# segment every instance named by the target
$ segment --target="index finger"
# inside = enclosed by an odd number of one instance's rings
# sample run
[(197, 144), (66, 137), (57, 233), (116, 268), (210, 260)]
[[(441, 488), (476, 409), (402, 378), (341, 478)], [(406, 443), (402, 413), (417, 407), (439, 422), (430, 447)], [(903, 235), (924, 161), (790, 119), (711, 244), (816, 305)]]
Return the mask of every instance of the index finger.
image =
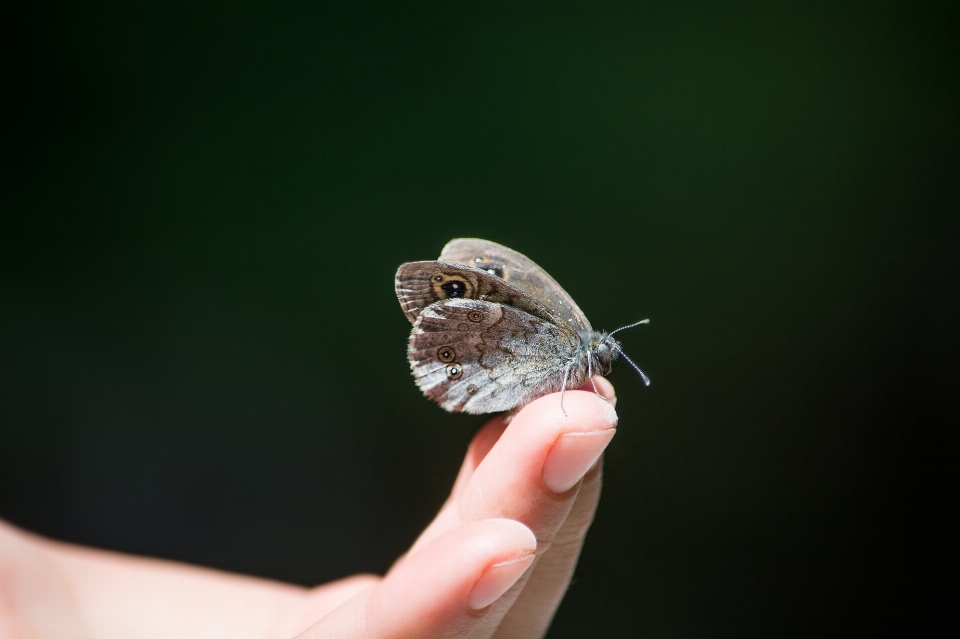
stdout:
[(493, 419), (478, 433), (469, 451), (451, 497), (436, 518), (416, 542), (411, 552), (448, 530), (463, 523), (496, 517), (506, 517), (520, 521), (532, 529), (540, 541), (549, 541), (562, 523), (572, 504), (580, 478), (595, 462), (614, 434), (617, 417), (612, 404), (613, 388), (607, 380), (596, 378), (597, 388), (612, 401), (597, 397), (588, 382), (589, 391), (567, 391), (560, 405), (560, 393), (554, 393), (538, 399), (522, 409), (506, 427), (500, 418)]

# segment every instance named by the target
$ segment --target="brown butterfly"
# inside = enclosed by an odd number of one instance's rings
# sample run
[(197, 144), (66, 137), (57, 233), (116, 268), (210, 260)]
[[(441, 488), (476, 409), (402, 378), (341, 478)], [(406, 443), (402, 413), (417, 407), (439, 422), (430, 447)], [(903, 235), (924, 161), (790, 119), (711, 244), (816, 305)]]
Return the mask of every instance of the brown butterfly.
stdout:
[(623, 352), (613, 333), (650, 321), (644, 320), (609, 333), (595, 331), (574, 301), (546, 271), (522, 254), (487, 240), (462, 238), (450, 241), (444, 248), (438, 260), (404, 263), (397, 271), (395, 286), (400, 305), (413, 326), (408, 343), (408, 356), (417, 385), (429, 399), (452, 412), (487, 413), (512, 410), (548, 393), (579, 387), (595, 374), (608, 375), (616, 358), (621, 355), (638, 371), (647, 386), (651, 380)]

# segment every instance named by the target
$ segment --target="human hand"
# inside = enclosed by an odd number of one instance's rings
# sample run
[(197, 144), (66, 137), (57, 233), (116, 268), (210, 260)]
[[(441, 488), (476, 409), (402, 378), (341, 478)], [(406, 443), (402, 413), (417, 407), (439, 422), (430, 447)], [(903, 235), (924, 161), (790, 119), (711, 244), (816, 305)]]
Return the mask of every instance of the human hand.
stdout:
[(508, 426), (497, 416), (475, 435), (448, 501), (408, 552), (382, 578), (363, 575), (308, 589), (161, 561), (139, 558), (52, 542), (0, 525), (0, 637), (212, 636), (388, 639), (411, 637), (538, 637), (544, 635), (570, 580), (599, 499), (603, 451), (616, 432), (613, 386), (597, 377), (597, 387), (610, 403), (596, 397), (589, 383), (582, 391), (565, 392), (562, 411), (559, 394), (546, 395), (523, 408)]

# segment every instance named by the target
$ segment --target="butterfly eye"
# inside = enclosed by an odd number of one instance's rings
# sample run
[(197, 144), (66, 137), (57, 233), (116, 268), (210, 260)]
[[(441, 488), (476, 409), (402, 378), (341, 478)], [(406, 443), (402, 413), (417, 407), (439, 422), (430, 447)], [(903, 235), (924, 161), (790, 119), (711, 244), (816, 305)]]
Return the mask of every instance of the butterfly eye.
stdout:
[(466, 389), (468, 394), (471, 395), (475, 394), (479, 389), (476, 385), (471, 384)]
[(444, 278), (442, 274), (437, 274), (432, 277), (433, 281), (438, 282), (443, 282)]
[(440, 361), (445, 363), (454, 361), (456, 357), (455, 351), (449, 347), (441, 347), (437, 352), (438, 357)]
[(458, 364), (451, 364), (445, 367), (447, 377), (453, 380), (459, 379), (463, 375), (463, 371), (462, 367)]
[(471, 311), (468, 315), (468, 319), (473, 322), (481, 322), (483, 318), (483, 314), (479, 311)]

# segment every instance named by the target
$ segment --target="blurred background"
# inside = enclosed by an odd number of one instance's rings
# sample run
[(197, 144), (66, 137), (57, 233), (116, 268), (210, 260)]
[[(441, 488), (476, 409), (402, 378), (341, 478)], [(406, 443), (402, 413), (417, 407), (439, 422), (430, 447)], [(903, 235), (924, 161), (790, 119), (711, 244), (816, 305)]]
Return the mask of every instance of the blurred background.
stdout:
[(802, 636), (910, 629), (912, 636), (952, 636), (958, 625), (957, 482), (957, 256), (960, 159), (955, 7), (894, 3), (614, 3), (527, 5), (116, 2), (65, 6), (32, 4), (4, 18), (0, 265), (0, 518), (58, 539), (312, 585), (363, 571), (384, 572), (441, 506), (480, 418), (447, 414), (419, 395), (404, 357), (408, 325), (393, 294), (393, 273), (401, 262), (434, 258), (450, 238), (475, 235), (508, 245), (535, 259), (571, 293), (597, 328), (612, 329), (648, 316), (652, 324), (623, 333), (624, 348), (654, 380), (648, 389), (623, 362), (613, 371), (622, 422), (607, 455), (604, 495), (574, 582), (549, 637)]

